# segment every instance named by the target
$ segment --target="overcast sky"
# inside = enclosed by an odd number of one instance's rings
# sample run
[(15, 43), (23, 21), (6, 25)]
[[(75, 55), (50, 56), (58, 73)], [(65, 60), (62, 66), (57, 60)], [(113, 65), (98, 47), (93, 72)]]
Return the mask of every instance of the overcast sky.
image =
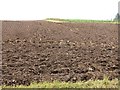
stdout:
[(63, 18), (80, 19), (88, 19), (105, 20), (109, 20), (113, 19), (118, 11), (118, 1), (120, 0), (0, 0), (0, 20), (39, 20), (47, 18)]

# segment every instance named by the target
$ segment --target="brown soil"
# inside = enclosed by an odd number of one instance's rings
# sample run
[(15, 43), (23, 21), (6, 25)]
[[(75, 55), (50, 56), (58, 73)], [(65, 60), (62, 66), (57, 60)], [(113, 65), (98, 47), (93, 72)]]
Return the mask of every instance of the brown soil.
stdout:
[(117, 52), (118, 54), (118, 32), (117, 25), (113, 24), (93, 23), (64, 23), (58, 22), (58, 23), (43, 21), (3, 21), (3, 25), (2, 38), (3, 40), (2, 45), (2, 64), (3, 84), (8, 85), (19, 85), (23, 84), (24, 85), (28, 85), (32, 82), (36, 82), (51, 81), (49, 82), (56, 80), (68, 82), (68, 81), (73, 82), (84, 80), (95, 79), (103, 79), (104, 75), (109, 77), (110, 80), (117, 78), (118, 78), (119, 74), (120, 74), (118, 57)]

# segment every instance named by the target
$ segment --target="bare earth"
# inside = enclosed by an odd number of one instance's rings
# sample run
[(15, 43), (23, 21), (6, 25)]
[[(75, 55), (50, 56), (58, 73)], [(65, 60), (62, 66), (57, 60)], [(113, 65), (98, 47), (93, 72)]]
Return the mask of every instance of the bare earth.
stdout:
[(117, 25), (113, 24), (97, 23), (64, 23), (60, 22), (54, 23), (56, 22), (40, 21), (3, 21), (3, 27), (2, 36), (3, 40), (2, 45), (3, 45), (2, 62), (3, 84), (8, 85), (19, 85), (23, 84), (24, 85), (28, 85), (32, 82), (36, 82), (51, 81), (58, 80), (68, 82), (68, 81), (73, 82), (84, 80), (95, 79), (103, 79), (104, 75), (109, 77), (110, 80), (114, 79), (119, 77), (120, 71), (120, 70), (117, 52), (118, 54), (118, 32)]

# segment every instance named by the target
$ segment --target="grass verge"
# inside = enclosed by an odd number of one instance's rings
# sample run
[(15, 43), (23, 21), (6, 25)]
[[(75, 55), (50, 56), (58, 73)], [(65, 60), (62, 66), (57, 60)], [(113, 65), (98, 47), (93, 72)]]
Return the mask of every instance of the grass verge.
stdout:
[(27, 86), (20, 85), (18, 86), (2, 86), (2, 88), (118, 88), (118, 79), (111, 80), (111, 81), (106, 78), (102, 79), (104, 80), (96, 80), (82, 81), (73, 83), (71, 82), (61, 82), (57, 81), (51, 82), (47, 82), (35, 83), (31, 83), (31, 85)]

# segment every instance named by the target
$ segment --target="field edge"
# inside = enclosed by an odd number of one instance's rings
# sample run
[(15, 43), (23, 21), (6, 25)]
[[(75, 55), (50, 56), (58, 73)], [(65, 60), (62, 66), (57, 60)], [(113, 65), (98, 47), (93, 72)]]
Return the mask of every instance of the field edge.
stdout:
[(34, 82), (32, 83), (28, 86), (23, 85), (11, 86), (0, 86), (0, 88), (118, 88), (119, 82), (119, 80), (118, 79), (108, 80), (108, 78), (104, 78), (103, 80), (95, 80), (81, 81), (73, 83), (74, 82), (62, 82), (58, 81), (48, 82), (46, 81), (38, 83)]

